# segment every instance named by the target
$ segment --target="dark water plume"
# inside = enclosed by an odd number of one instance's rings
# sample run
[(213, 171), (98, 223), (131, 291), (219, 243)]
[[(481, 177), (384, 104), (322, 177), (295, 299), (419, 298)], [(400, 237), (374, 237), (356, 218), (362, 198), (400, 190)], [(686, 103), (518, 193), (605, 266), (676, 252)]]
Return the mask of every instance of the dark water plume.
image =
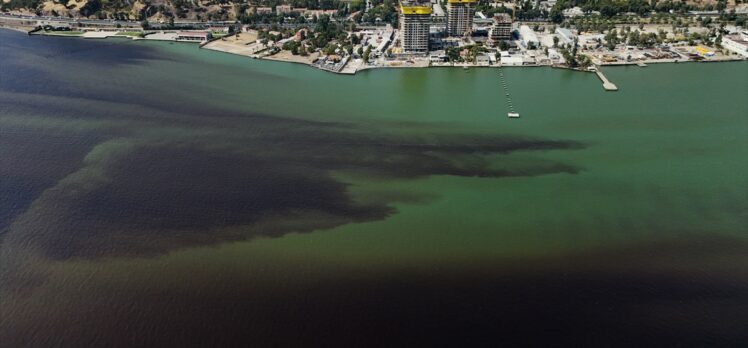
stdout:
[[(108, 286), (94, 286), (96, 290), (84, 298), (64, 292), (81, 302), (90, 310), (76, 315), (76, 325), (69, 325), (63, 316), (45, 310), (50, 316), (40, 321), (21, 317), (0, 335), (11, 346), (59, 346), (104, 345), (114, 347), (295, 346), (368, 346), (544, 346), (633, 347), (637, 346), (740, 347), (746, 340), (746, 283), (736, 284), (732, 279), (746, 276), (746, 269), (730, 269), (727, 265), (747, 262), (745, 240), (696, 236), (686, 239), (567, 255), (515, 259), (469, 266), (441, 265), (427, 271), (388, 269), (372, 273), (359, 266), (342, 267), (333, 274), (307, 275), (303, 266), (287, 274), (289, 280), (277, 282), (264, 277), (248, 280), (228, 272), (210, 275), (195, 273), (187, 286), (165, 290), (145, 285), (113, 298), (107, 295)], [(680, 264), (683, 255), (694, 258), (692, 264)], [(33, 334), (41, 328), (45, 335)], [(694, 257), (693, 250), (702, 250)]]
[(507, 69), (523, 119), (509, 121), (496, 102), (496, 77), (489, 70), (407, 69), (364, 72), (350, 79), (293, 65), (243, 59), (178, 44), (32, 37), (0, 30), (0, 347), (325, 346), (439, 346), (746, 347), (748, 265), (745, 227), (748, 223), (748, 173), (746, 81), (737, 78), (747, 67), (739, 64), (668, 65), (605, 71), (622, 88), (617, 94), (603, 93), (595, 76), (548, 69)]
[[(398, 135), (339, 122), (318, 122), (213, 108), (209, 110), (199, 102), (189, 100), (153, 102), (144, 92), (123, 91), (124, 95), (78, 85), (53, 73), (23, 69), (23, 77), (15, 73), (15, 66), (35, 65), (15, 55), (26, 55), (33, 49), (72, 52), (90, 46), (95, 55), (79, 61), (78, 55), (56, 55), (57, 63), (89, 64), (91, 60), (112, 60), (114, 67), (160, 58), (152, 49), (131, 49), (131, 44), (117, 45), (71, 41), (70, 46), (53, 40), (50, 48), (32, 40), (27, 50), (4, 50), (9, 65), (4, 65), (3, 95), (4, 107), (11, 114), (42, 114), (39, 124), (29, 125), (28, 120), (8, 122), (3, 131), (6, 149), (20, 155), (4, 159), (9, 195), (22, 190), (26, 194), (8, 202), (3, 223), (8, 229), (6, 242), (31, 245), (53, 259), (123, 255), (153, 255), (185, 247), (324, 229), (348, 223), (384, 219), (396, 211), (387, 201), (367, 205), (352, 201), (347, 192), (349, 183), (336, 179), (333, 173), (345, 172), (369, 178), (419, 178), (438, 175), (496, 178), (579, 172), (575, 165), (552, 161), (495, 166), (483, 156), (524, 151), (583, 149), (581, 142), (550, 140), (514, 135), (491, 136), (465, 133), (430, 135)], [(44, 147), (59, 162), (81, 165), (73, 172), (68, 168), (58, 171), (67, 176), (52, 184), (46, 157), (33, 158), (34, 149), (14, 140), (23, 131), (25, 143), (45, 138), (51, 131), (70, 140), (85, 139), (82, 150), (90, 151), (82, 162), (76, 147)], [(40, 105), (40, 94), (52, 99)], [(18, 206), (30, 207), (21, 215)], [(46, 181), (33, 181), (35, 175)]]

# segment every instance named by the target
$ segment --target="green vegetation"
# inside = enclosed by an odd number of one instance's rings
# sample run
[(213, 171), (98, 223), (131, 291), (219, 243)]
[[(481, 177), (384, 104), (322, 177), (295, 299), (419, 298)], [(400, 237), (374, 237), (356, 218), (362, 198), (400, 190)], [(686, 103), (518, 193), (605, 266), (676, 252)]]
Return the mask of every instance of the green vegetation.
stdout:
[[(306, 18), (299, 12), (279, 14), (275, 12), (259, 14), (251, 9), (260, 6), (273, 8), (282, 4), (313, 10), (330, 10), (334, 12), (327, 18), (347, 31), (352, 31), (356, 25), (379, 25), (390, 24), (397, 27), (398, 13), (396, 0), (370, 0), (372, 8), (365, 13), (366, 0), (352, 0), (348, 3), (341, 0), (261, 0), (250, 2), (243, 0), (217, 0), (213, 1), (191, 0), (145, 0), (145, 6), (135, 12), (132, 0), (87, 0), (77, 11), (72, 7), (67, 11), (42, 10), (42, 0), (7, 0), (0, 7), (5, 11), (24, 8), (34, 10), (40, 15), (76, 16), (75, 11), (82, 17), (123, 20), (137, 20), (146, 23), (148, 19), (158, 15), (159, 20), (166, 19), (161, 27), (174, 28), (174, 19), (191, 19), (200, 21), (215, 20), (233, 20), (263, 28), (273, 24), (296, 28), (308, 24), (313, 28), (322, 19), (316, 17)], [(707, 26), (729, 23), (745, 27), (747, 16), (727, 9), (728, 0), (718, 0), (713, 3), (688, 2), (677, 0), (558, 0), (551, 10), (536, 8), (534, 0), (516, 1), (515, 19), (520, 20), (546, 20), (584, 31), (606, 32), (621, 24), (669, 24), (689, 19), (682, 15), (688, 11), (719, 11), (719, 17), (705, 17), (701, 25)], [(498, 13), (512, 13), (511, 9), (502, 5), (493, 8), (491, 0), (478, 0), (476, 10), (490, 17)], [(571, 18), (564, 18), (563, 11), (573, 7), (580, 7), (587, 15)], [(55, 2), (67, 6), (70, 0), (55, 0)], [(326, 42), (318, 42), (317, 48), (326, 46)]]
[(470, 62), (474, 63), (476, 61), (476, 57), (481, 53), (488, 51), (487, 48), (481, 45), (468, 45), (470, 46), (454, 47), (450, 47), (446, 49), (446, 54), (449, 62)]
[(102, 9), (102, 4), (100, 0), (88, 0), (85, 4), (85, 5), (81, 7), (79, 11), (82, 16), (88, 17), (97, 13)]
[(83, 34), (83, 32), (79, 31), (43, 31), (44, 35), (61, 36), (79, 36)]
[(587, 68), (592, 64), (588, 56), (578, 53), (578, 39), (575, 39), (570, 49), (568, 48), (561, 48), (560, 51), (564, 58), (568, 66), (574, 68)]
[(293, 55), (297, 55), (300, 53), (301, 43), (294, 40), (290, 40), (290, 41), (285, 42), (282, 47), (283, 50), (287, 50), (292, 52)]
[(397, 25), (397, 8), (396, 10), (397, 1), (391, 0), (372, 0), (373, 8), (360, 18), (359, 23), (377, 24), (378, 23), (388, 23), (396, 27)]
[(124, 32), (118, 32), (117, 35), (121, 36), (125, 36), (138, 37), (143, 36), (143, 32), (131, 31), (126, 31)]
[(476, 6), (476, 11), (481, 12), (488, 17), (493, 17), (497, 13), (506, 13), (511, 14), (512, 10), (508, 8), (503, 5), (496, 7), (491, 6), (492, 1), (488, 0), (479, 0)]
[(365, 52), (363, 53), (362, 58), (364, 62), (368, 63), (369, 61), (370, 56), (371, 52), (371, 46), (367, 46), (367, 48)]

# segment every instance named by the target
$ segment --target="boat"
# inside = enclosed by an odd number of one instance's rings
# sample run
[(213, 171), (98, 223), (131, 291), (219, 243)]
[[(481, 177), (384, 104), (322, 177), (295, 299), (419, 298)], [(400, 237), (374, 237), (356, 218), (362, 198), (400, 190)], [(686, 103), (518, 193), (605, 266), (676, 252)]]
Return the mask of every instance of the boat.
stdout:
[(520, 114), (516, 112), (510, 112), (506, 115), (510, 118), (519, 118), (520, 116)]

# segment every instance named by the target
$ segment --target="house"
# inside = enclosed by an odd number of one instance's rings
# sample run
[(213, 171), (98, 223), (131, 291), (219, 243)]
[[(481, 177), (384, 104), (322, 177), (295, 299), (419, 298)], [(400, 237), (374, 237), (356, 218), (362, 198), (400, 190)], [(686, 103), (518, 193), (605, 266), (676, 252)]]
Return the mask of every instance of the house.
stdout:
[(270, 7), (256, 7), (255, 9), (255, 13), (258, 14), (271, 14), (273, 13), (273, 9)]
[(292, 12), (292, 7), (289, 5), (277, 5), (275, 10), (277, 14), (287, 14)]
[(555, 32), (558, 36), (560, 39), (561, 43), (568, 45), (572, 44), (573, 43), (575, 38), (576, 38), (572, 32), (568, 29), (558, 27)]

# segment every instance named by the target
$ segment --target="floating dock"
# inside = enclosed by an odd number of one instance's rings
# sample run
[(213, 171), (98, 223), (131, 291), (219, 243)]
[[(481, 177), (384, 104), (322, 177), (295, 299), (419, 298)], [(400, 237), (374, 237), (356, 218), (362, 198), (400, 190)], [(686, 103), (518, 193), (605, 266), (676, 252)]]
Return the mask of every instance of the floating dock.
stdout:
[(617, 86), (608, 80), (600, 70), (601, 69), (597, 68), (596, 67), (595, 72), (600, 79), (603, 83), (603, 88), (607, 91), (616, 91), (618, 90)]
[(502, 86), (505, 93), (506, 100), (508, 109), (509, 110), (508, 114), (507, 114), (509, 118), (517, 118), (519, 117), (519, 113), (515, 112), (513, 107), (512, 102), (509, 91), (507, 82), (500, 67), (499, 68), (499, 75)]

